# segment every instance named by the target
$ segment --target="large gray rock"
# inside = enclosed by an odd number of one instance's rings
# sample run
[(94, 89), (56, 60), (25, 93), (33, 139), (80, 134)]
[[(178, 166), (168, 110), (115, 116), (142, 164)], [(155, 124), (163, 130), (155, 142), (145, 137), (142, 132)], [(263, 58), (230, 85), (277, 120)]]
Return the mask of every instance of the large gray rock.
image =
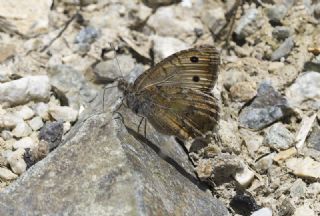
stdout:
[[(193, 173), (193, 168), (182, 148), (171, 138), (159, 134), (150, 127), (147, 128), (147, 139), (142, 135), (136, 132), (136, 125), (139, 121), (138, 117), (126, 110), (121, 111), (125, 121), (115, 120), (110, 108), (118, 97), (115, 89), (109, 89), (106, 93), (105, 113), (101, 114), (97, 111), (86, 119), (78, 122), (71, 130), (61, 145), (44, 159), (33, 166), (14, 183), (0, 193), (0, 215), (135, 215), (228, 215), (227, 209), (217, 200), (211, 194), (204, 186), (199, 184)], [(93, 106), (101, 110), (102, 106)]]

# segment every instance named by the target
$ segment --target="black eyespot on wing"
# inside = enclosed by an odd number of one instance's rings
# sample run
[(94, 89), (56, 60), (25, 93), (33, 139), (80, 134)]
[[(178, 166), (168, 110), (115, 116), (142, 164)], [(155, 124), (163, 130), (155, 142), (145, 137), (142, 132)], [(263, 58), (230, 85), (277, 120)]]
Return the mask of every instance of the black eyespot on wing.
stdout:
[(195, 56), (191, 56), (193, 57), (190, 57), (190, 61), (194, 63), (197, 63), (199, 60), (199, 58)]
[(192, 80), (195, 82), (199, 82), (200, 81), (200, 77), (198, 76), (193, 76)]

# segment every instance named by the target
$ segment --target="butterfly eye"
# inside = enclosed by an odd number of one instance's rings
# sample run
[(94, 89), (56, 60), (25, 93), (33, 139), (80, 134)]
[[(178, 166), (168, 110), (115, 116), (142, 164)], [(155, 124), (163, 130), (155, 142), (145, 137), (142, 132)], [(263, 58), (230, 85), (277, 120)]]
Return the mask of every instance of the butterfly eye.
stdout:
[(200, 77), (198, 76), (193, 76), (192, 80), (195, 82), (199, 82), (200, 81)]
[(195, 56), (191, 56), (193, 57), (190, 57), (190, 61), (194, 63), (197, 63), (199, 60), (199, 58)]

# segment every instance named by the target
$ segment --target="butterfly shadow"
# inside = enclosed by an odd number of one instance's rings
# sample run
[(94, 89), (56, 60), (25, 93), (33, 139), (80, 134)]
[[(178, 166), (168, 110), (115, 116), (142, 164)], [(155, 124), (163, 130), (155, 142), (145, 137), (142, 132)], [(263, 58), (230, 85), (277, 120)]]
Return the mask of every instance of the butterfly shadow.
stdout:
[(175, 169), (182, 175), (195, 185), (202, 191), (206, 191), (209, 187), (205, 182), (201, 182), (196, 176), (190, 173), (175, 160), (171, 157), (163, 152), (157, 145), (143, 135), (137, 132), (137, 130), (133, 129), (130, 127), (126, 125), (124, 125), (128, 133), (132, 136), (140, 143), (149, 147), (163, 160), (169, 164)]

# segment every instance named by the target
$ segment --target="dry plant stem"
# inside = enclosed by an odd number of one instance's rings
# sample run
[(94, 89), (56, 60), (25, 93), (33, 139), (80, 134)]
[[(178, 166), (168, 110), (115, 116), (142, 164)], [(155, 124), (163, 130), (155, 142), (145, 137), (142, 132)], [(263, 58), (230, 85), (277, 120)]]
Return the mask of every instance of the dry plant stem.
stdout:
[(46, 50), (60, 37), (72, 22), (78, 15), (79, 14), (78, 12), (72, 16), (65, 24), (64, 26), (60, 31), (57, 36), (52, 39), (49, 43), (50, 44), (45, 45), (40, 51), (40, 52), (44, 52)]

